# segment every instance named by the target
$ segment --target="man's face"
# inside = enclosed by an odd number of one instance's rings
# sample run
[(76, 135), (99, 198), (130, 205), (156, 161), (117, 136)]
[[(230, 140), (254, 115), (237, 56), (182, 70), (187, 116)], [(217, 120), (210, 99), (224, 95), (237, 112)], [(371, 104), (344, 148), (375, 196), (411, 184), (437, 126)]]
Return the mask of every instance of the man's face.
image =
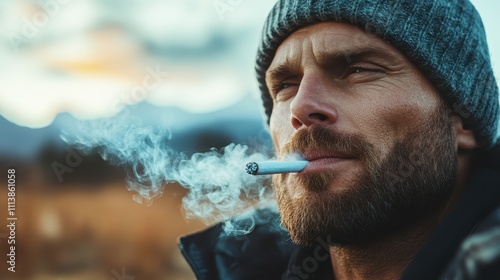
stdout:
[(334, 243), (347, 244), (368, 240), (381, 233), (401, 227), (431, 212), (446, 200), (450, 193), (456, 177), (455, 137), (444, 105), (435, 89), (405, 56), (386, 42), (350, 24), (328, 22), (305, 27), (291, 34), (279, 47), (266, 75), (266, 82), (274, 102), (270, 123), (271, 134), (279, 157), (284, 158), (297, 155), (311, 161), (300, 173), (276, 175), (272, 178), (284, 226), (288, 229), (294, 242), (305, 245), (313, 243), (316, 239), (329, 237)]

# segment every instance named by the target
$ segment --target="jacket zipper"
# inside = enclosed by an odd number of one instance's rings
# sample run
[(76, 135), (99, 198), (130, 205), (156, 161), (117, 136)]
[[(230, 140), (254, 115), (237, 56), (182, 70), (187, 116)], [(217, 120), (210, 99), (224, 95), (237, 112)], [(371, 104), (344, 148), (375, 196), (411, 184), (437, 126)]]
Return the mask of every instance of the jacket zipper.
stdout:
[(196, 279), (201, 280), (200, 274), (197, 268), (194, 264), (194, 263), (189, 256), (185, 250), (184, 245), (181, 243), (179, 243), (179, 247), (181, 251), (182, 254), (190, 266), (196, 278)]

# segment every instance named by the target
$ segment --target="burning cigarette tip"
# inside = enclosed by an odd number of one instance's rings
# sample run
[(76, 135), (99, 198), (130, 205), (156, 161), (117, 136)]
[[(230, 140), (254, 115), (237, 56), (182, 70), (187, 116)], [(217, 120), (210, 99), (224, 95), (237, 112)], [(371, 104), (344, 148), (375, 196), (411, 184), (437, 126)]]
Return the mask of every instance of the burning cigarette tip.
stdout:
[(259, 167), (257, 163), (255, 162), (250, 162), (246, 164), (246, 171), (248, 174), (255, 175), (257, 174), (259, 168), (257, 167)]
[(253, 175), (261, 175), (283, 173), (287, 173), (298, 172), (305, 168), (309, 161), (302, 160), (300, 161), (279, 161), (257, 162), (250, 162), (246, 164), (246, 173)]

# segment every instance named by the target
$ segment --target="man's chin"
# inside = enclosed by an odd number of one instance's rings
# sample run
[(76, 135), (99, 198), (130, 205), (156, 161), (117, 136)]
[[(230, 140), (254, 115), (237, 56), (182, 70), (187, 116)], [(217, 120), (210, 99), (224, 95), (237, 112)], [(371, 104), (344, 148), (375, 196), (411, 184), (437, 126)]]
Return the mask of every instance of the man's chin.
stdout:
[(335, 172), (310, 172), (306, 174), (290, 174), (286, 179), (284, 185), (291, 199), (297, 199), (305, 196), (310, 197), (323, 197), (326, 195), (330, 195), (341, 194), (347, 191), (352, 190), (355, 186), (354, 182), (356, 181), (354, 172), (345, 173)]
[[(292, 241), (297, 244), (307, 246), (312, 245), (318, 238), (322, 238), (327, 235), (338, 244), (351, 243), (352, 233), (348, 233), (342, 229), (344, 227), (337, 227), (330, 223), (336, 220), (337, 225), (343, 221), (349, 221), (348, 216), (355, 219), (354, 215), (346, 215), (344, 208), (353, 208), (341, 206), (347, 202), (356, 200), (354, 186), (349, 190), (338, 191), (334, 186), (317, 190), (311, 190), (309, 186), (297, 185), (287, 192), (278, 193), (278, 203), (284, 227), (289, 231)], [(342, 213), (340, 216), (344, 218), (339, 218), (338, 213)]]

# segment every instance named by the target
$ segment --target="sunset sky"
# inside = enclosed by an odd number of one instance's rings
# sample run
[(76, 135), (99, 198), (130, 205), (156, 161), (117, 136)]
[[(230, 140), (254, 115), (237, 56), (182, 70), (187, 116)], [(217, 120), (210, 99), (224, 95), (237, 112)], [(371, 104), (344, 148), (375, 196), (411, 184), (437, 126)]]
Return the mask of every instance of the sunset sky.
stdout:
[[(264, 0), (247, 1), (207, 0), (128, 0), (124, 1), (80, 0), (58, 0), (40, 1), (46, 5), (39, 6), (35, 0), (6, 0), (0, 2), (0, 45), (1, 74), (0, 93), (0, 114), (17, 125), (35, 128), (46, 127), (60, 112), (68, 112), (76, 118), (90, 119), (113, 115), (126, 105), (146, 101), (158, 106), (177, 107), (192, 113), (206, 113), (230, 106), (251, 94), (258, 100), (258, 91), (254, 71), (254, 58), (263, 22), (274, 1)], [(473, 0), (483, 19), (486, 29), (495, 72), (498, 78), (500, 71), (500, 39), (498, 35), (500, 2), (488, 0)]]

